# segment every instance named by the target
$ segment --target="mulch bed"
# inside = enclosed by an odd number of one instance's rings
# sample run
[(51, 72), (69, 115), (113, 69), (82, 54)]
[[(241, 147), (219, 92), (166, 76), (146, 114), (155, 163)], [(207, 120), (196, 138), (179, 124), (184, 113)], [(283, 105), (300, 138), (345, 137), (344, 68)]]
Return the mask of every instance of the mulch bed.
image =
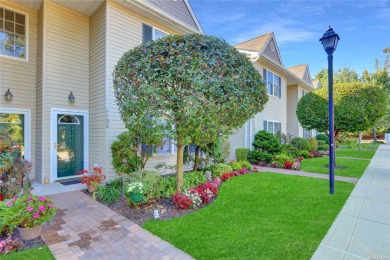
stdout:
[[(207, 206), (207, 204), (201, 204), (201, 206), (195, 209), (177, 209), (177, 206), (173, 202), (172, 198), (161, 198), (154, 202), (146, 204), (133, 204), (129, 205), (126, 197), (122, 196), (118, 202), (108, 205), (98, 200), (96, 200), (100, 202), (119, 214), (125, 217), (131, 221), (141, 226), (145, 221), (154, 219), (153, 214), (154, 210), (158, 209), (160, 215), (159, 220), (166, 220), (178, 217), (183, 216)], [(92, 194), (85, 190), (84, 193), (91, 197), (92, 197)], [(213, 199), (210, 203), (215, 199)]]

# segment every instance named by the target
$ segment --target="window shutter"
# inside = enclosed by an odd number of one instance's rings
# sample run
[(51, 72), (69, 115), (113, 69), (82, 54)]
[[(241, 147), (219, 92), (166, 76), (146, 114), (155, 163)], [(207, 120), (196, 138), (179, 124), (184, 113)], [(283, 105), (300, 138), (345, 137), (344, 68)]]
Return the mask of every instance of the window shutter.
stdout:
[(267, 73), (266, 69), (263, 69), (263, 81), (266, 87), (267, 87)]
[(281, 134), (282, 134), (281, 127), (282, 124), (280, 123), (278, 123), (278, 129), (280, 133)]
[(142, 152), (145, 155), (153, 156), (153, 145), (147, 145), (144, 143), (143, 142), (141, 146)]
[(143, 24), (142, 27), (142, 31), (143, 43), (145, 43), (152, 40), (153, 39), (152, 37), (153, 29), (152, 27), (145, 24)]
[(268, 131), (268, 122), (266, 121), (264, 121), (264, 126), (263, 124), (264, 131)]
[(302, 98), (304, 95), (304, 90), (302, 90)]
[(278, 85), (279, 91), (279, 99), (281, 99), (281, 79), (282, 78), (278, 77), (279, 83), (279, 87)]

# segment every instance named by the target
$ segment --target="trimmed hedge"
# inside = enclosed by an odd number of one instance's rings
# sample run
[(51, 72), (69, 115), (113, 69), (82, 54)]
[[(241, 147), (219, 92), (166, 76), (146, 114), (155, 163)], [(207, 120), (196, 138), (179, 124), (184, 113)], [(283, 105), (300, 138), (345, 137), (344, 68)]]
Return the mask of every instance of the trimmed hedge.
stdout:
[(235, 153), (237, 161), (247, 161), (248, 159), (248, 157), (250, 150), (249, 148), (237, 148), (235, 151)]
[(213, 178), (216, 178), (225, 173), (231, 173), (233, 171), (232, 167), (226, 164), (222, 163), (217, 163), (219, 164), (215, 164), (208, 167), (207, 170), (211, 172)]

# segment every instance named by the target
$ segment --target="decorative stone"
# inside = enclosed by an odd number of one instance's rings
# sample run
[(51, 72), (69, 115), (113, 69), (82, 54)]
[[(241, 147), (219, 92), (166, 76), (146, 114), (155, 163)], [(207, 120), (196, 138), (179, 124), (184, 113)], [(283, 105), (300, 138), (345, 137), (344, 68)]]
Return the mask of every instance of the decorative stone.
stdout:
[(211, 181), (212, 180), (211, 176), (211, 172), (210, 171), (206, 171), (205, 173), (205, 177), (207, 181)]

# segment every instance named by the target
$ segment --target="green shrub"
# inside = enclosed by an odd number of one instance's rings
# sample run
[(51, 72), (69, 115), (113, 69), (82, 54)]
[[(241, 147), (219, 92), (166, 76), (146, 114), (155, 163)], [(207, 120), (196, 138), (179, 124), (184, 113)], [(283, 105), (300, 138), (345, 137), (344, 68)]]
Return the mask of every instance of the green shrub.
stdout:
[(329, 144), (329, 137), (325, 134), (318, 134), (316, 137), (317, 140), (321, 140), (326, 142), (326, 144)]
[(202, 183), (206, 182), (206, 179), (203, 172), (199, 171), (192, 171), (194, 172), (185, 173), (183, 177), (183, 189), (185, 190), (192, 187), (195, 187)]
[(225, 173), (231, 173), (233, 171), (231, 166), (228, 165), (223, 163), (217, 163), (219, 164), (215, 164), (208, 167), (207, 170), (211, 172), (213, 178), (219, 177), (221, 175)]
[(118, 136), (118, 140), (113, 142), (111, 146), (112, 158), (112, 164), (116, 172), (120, 174), (129, 174), (133, 172), (142, 168), (142, 160), (136, 156), (136, 154), (130, 149), (134, 146), (133, 141), (129, 132), (123, 132)]
[(307, 139), (310, 144), (311, 148), (311, 151), (317, 151), (318, 147), (318, 141), (314, 138), (311, 137)]
[(117, 189), (122, 191), (123, 189), (123, 182), (122, 178), (117, 178), (113, 180), (108, 183), (108, 186), (112, 188)]
[(301, 150), (300, 152), (299, 150), (298, 156), (303, 156), (305, 158), (310, 158), (310, 152), (306, 150)]
[(162, 197), (170, 197), (176, 193), (177, 189), (177, 180), (175, 176), (165, 176), (161, 178), (159, 186), (160, 193)]
[(304, 150), (310, 151), (311, 149), (311, 147), (309, 141), (303, 138), (299, 137), (296, 137), (292, 139), (290, 143), (291, 144), (296, 148), (301, 151)]
[(201, 147), (201, 150), (205, 152), (207, 156), (211, 158), (211, 160), (212, 158), (214, 163), (223, 163), (229, 157), (230, 153), (230, 146), (229, 137), (224, 135), (220, 135), (222, 136), (219, 136), (215, 143), (210, 144), (204, 147)]
[(283, 152), (288, 154), (289, 155), (294, 158), (298, 156), (298, 152), (300, 151), (291, 144), (286, 144), (282, 146), (282, 150)]
[(160, 185), (159, 183), (161, 179), (161, 175), (156, 171), (146, 171), (142, 172), (142, 181), (144, 185), (145, 189), (144, 197), (143, 202), (147, 202), (151, 199), (156, 199), (160, 198), (161, 194), (160, 189)]
[(255, 164), (260, 164), (258, 163), (263, 162), (270, 163), (271, 161), (273, 156), (271, 154), (264, 152), (263, 152), (259, 150), (253, 150), (249, 152), (248, 158), (249, 162)]
[(280, 152), (281, 152), (281, 146), (278, 139), (271, 133), (268, 132), (263, 130), (261, 130), (255, 135), (255, 139), (253, 143), (254, 148), (263, 152), (271, 154), (276, 154)]
[(235, 153), (237, 161), (247, 161), (248, 159), (248, 155), (250, 151), (250, 149), (248, 148), (237, 148), (235, 151)]
[(354, 149), (358, 147), (358, 140), (356, 139), (345, 139), (345, 142), (344, 143), (347, 147), (348, 148)]
[(252, 170), (252, 166), (250, 162), (246, 160), (244, 161), (239, 161), (240, 165), (241, 163), (241, 168), (243, 167), (247, 169), (248, 171)]
[(97, 189), (94, 194), (98, 200), (104, 203), (109, 205), (115, 203), (119, 201), (121, 194), (121, 190), (107, 185), (99, 185)]
[(293, 157), (285, 152), (282, 153), (274, 156), (274, 161), (277, 161), (279, 165), (285, 165), (283, 164), (287, 161), (293, 161)]
[(230, 163), (230, 165), (231, 166), (233, 171), (237, 171), (241, 169), (242, 168), (242, 164), (239, 162), (234, 162)]

